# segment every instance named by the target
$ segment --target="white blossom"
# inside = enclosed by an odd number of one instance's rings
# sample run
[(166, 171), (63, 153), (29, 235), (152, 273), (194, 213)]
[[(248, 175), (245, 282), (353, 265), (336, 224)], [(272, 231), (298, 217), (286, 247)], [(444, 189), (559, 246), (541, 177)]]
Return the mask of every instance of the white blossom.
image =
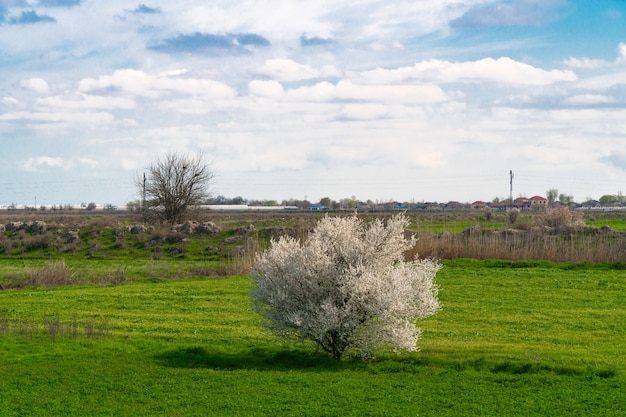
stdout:
[(415, 237), (405, 238), (405, 231), (410, 222), (402, 213), (384, 222), (378, 218), (367, 225), (355, 215), (348, 217), (323, 217), (304, 242), (285, 236), (271, 242), (270, 248), (258, 256), (252, 274), (255, 286), (252, 296), (256, 310), (263, 316), (265, 326), (281, 337), (293, 336), (312, 341), (339, 360), (348, 348), (356, 347), (362, 356), (369, 357), (375, 348), (385, 343), (399, 351), (415, 351), (421, 333), (415, 324), (417, 320), (435, 314), (440, 307), (434, 278), (442, 265), (431, 259), (404, 260), (405, 253), (415, 245)]

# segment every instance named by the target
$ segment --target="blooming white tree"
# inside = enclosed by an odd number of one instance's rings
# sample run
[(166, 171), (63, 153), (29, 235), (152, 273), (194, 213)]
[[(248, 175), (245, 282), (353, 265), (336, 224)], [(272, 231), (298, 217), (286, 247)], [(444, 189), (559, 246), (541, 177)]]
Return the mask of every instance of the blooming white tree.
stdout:
[(304, 242), (285, 236), (271, 242), (271, 246), (257, 258), (252, 274), (255, 285), (252, 295), (255, 308), (263, 317), (265, 326), (281, 337), (296, 337), (314, 342), (336, 359), (341, 359), (348, 348), (357, 348), (362, 356), (369, 357), (375, 348), (385, 343), (398, 350), (415, 351), (417, 341), (421, 334), (415, 323), (418, 319), (434, 315), (440, 307), (434, 279), (441, 266), (438, 262), (428, 259), (404, 261), (404, 253), (415, 245), (415, 237), (405, 238), (405, 230), (410, 221), (401, 213), (384, 222), (378, 218), (367, 225), (355, 215), (350, 217), (323, 217)]

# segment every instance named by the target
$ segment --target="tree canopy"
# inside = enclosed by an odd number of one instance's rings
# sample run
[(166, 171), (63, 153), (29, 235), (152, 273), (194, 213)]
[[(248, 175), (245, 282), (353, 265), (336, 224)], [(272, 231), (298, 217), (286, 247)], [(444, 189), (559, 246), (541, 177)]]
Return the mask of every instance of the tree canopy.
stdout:
[(434, 278), (441, 265), (430, 259), (404, 261), (405, 252), (415, 245), (415, 237), (405, 238), (408, 221), (404, 215), (397, 215), (384, 222), (378, 219), (366, 225), (356, 215), (348, 217), (323, 217), (304, 242), (285, 236), (271, 242), (270, 248), (258, 257), (252, 275), (255, 285), (252, 297), (256, 310), (263, 315), (265, 326), (281, 337), (295, 337), (312, 341), (339, 360), (348, 348), (357, 348), (362, 356), (368, 357), (376, 347), (386, 344), (400, 350), (416, 350), (421, 331), (414, 325), (416, 320), (437, 313), (439, 306)]

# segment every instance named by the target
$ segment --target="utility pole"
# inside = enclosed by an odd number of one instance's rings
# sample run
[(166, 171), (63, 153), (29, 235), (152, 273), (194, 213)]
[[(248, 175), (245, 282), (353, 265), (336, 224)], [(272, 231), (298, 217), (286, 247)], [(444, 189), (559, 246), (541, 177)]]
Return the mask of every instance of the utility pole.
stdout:
[(514, 175), (512, 170), (510, 170), (510, 203), (511, 209), (513, 206), (513, 181)]
[(143, 213), (145, 211), (146, 199), (146, 175), (144, 171), (143, 176), (143, 181), (142, 200), (142, 205), (141, 209)]

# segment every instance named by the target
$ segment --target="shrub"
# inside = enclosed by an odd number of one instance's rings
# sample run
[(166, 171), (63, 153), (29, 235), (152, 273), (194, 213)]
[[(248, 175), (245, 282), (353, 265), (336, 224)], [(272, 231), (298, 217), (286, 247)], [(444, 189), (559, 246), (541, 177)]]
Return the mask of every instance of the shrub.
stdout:
[(179, 243), (185, 240), (188, 236), (183, 233), (178, 231), (172, 230), (156, 230), (150, 237), (148, 242), (152, 245), (157, 243), (161, 243), (163, 242), (171, 244)]
[(2, 234), (0, 234), (0, 254), (10, 254), (13, 250), (13, 242)]
[(48, 262), (41, 268), (28, 271), (27, 276), (27, 284), (34, 287), (50, 287), (75, 284), (81, 282), (63, 260), (58, 262)]
[(555, 228), (563, 226), (572, 227), (581, 227), (585, 226), (583, 218), (583, 213), (579, 211), (573, 211), (566, 207), (549, 209), (543, 214), (534, 219), (535, 224), (539, 226), (546, 226)]
[(120, 267), (114, 271), (104, 276), (96, 277), (92, 282), (100, 284), (117, 285), (127, 281), (127, 275), (125, 267)]
[(357, 348), (363, 357), (369, 357), (377, 346), (388, 344), (399, 350), (414, 351), (421, 332), (415, 325), (415, 320), (436, 314), (439, 306), (434, 278), (441, 265), (431, 259), (404, 261), (405, 252), (414, 246), (416, 238), (405, 239), (405, 230), (409, 221), (401, 214), (388, 219), (386, 226), (380, 219), (376, 219), (367, 226), (357, 217), (323, 217), (302, 245), (293, 237), (285, 236), (271, 242), (270, 247), (257, 258), (252, 274), (256, 286), (252, 295), (255, 308), (263, 317), (267, 328), (282, 337), (294, 337), (312, 341), (339, 360), (348, 348)]
[(38, 235), (27, 238), (24, 239), (22, 248), (23, 252), (27, 252), (40, 249), (45, 249), (49, 248), (52, 240), (51, 236), (48, 234), (43, 235)]
[(517, 221), (519, 217), (520, 211), (518, 208), (512, 208), (507, 211), (509, 221), (511, 224), (515, 224)]

